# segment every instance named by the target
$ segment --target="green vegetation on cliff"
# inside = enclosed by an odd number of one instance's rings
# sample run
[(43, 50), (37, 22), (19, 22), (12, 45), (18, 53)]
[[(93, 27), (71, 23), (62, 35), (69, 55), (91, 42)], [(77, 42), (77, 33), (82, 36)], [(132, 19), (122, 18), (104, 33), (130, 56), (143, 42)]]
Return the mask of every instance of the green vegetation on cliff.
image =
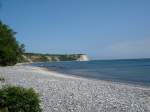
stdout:
[(35, 62), (46, 61), (44, 62), (49, 61), (75, 61), (79, 59), (82, 54), (71, 54), (69, 55), (65, 54), (67, 55), (57, 54), (47, 54), (33, 53), (24, 53), (25, 60), (28, 62)]

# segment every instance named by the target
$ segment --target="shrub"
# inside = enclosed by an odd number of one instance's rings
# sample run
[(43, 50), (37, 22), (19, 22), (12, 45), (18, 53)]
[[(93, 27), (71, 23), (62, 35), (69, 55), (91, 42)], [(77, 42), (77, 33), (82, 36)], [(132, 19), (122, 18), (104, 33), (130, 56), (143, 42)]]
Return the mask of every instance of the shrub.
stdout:
[(38, 94), (36, 93), (35, 92), (32, 88), (28, 89), (26, 89), (22, 87), (8, 86), (6, 86), (1, 89), (0, 90), (0, 112), (6, 111), (11, 112), (41, 112), (41, 109), (39, 104), (40, 102)]

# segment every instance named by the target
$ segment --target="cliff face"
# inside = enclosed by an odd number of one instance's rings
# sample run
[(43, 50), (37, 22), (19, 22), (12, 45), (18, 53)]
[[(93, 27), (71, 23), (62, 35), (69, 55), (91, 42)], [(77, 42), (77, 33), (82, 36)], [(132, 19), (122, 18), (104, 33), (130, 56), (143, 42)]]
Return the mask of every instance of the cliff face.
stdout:
[(25, 52), (24, 57), (25, 62), (45, 62), (60, 61), (88, 61), (89, 59), (87, 55), (83, 54), (78, 54), (64, 55), (56, 55), (44, 54), (30, 53), (26, 53)]
[(89, 61), (89, 59), (87, 55), (83, 54), (82, 55), (81, 54), (77, 60), (78, 61)]

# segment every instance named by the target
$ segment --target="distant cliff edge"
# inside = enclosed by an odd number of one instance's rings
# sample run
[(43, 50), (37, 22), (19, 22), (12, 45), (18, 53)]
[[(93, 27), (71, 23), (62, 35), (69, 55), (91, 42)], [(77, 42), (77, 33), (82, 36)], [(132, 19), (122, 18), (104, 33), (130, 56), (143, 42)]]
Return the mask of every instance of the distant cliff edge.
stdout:
[(76, 61), (89, 61), (89, 57), (87, 55), (83, 54), (82, 54), (78, 56), (80, 57), (76, 59), (78, 60)]
[(71, 55), (64, 54), (66, 55), (58, 54), (47, 54), (33, 53), (24, 53), (23, 58), (24, 56), (24, 62), (46, 62), (61, 61), (88, 61), (89, 59), (87, 55), (85, 54), (69, 54)]

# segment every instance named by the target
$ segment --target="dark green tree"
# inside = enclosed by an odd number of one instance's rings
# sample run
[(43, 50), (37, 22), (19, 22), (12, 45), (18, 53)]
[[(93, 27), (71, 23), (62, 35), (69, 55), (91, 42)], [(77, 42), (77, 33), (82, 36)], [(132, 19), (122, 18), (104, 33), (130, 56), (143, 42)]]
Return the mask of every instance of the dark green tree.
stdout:
[(16, 32), (15, 32), (7, 25), (0, 21), (0, 65), (4, 66), (9, 65), (13, 65), (22, 60), (22, 55), (24, 51), (24, 46), (23, 44), (19, 44), (15, 37)]

